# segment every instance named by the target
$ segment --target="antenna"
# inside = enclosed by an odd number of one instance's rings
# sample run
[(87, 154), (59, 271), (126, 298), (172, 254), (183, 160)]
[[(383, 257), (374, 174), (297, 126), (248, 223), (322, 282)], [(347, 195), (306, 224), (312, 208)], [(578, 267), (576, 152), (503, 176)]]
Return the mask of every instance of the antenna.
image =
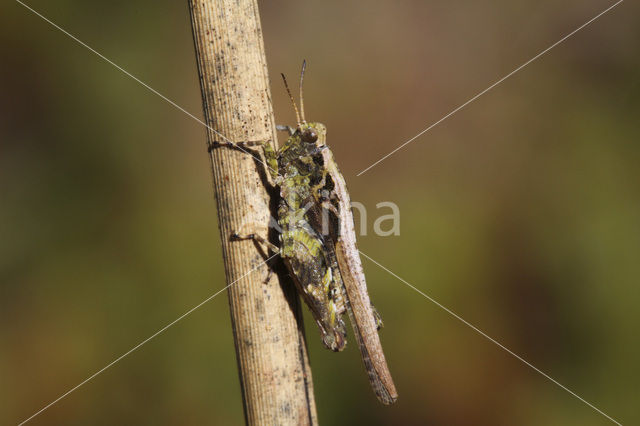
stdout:
[(300, 93), (300, 109), (302, 121), (302, 123), (306, 123), (304, 108), (303, 89), (303, 83), (304, 75), (306, 67), (306, 60), (307, 59), (303, 60), (301, 72), (299, 89)]
[(295, 111), (297, 123), (298, 127), (299, 127), (301, 123), (300, 116), (297, 106), (289, 88), (285, 75), (281, 73), (282, 78), (284, 82), (285, 87)]

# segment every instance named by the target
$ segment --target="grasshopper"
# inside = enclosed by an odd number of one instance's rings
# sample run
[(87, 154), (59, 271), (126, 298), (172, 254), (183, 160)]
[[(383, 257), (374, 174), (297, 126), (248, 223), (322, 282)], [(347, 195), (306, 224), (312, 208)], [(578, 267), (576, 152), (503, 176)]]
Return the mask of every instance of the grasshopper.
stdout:
[(346, 346), (346, 330), (342, 315), (347, 312), (374, 392), (383, 404), (392, 404), (398, 397), (382, 350), (378, 330), (382, 325), (381, 318), (370, 302), (355, 235), (350, 199), (344, 179), (326, 142), (326, 127), (321, 123), (305, 121), (302, 85), (307, 61), (303, 61), (300, 82), (300, 109), (299, 111), (283, 73), (282, 78), (296, 115), (297, 124), (296, 128), (277, 126), (289, 134), (288, 141), (276, 152), (269, 142), (215, 142), (212, 146), (247, 147), (261, 146), (271, 179), (279, 193), (277, 220), (280, 230), (278, 247), (255, 233), (243, 235), (233, 233), (231, 240), (255, 240), (281, 256), (300, 293), (308, 306), (320, 330), (324, 346), (334, 351), (341, 351)]

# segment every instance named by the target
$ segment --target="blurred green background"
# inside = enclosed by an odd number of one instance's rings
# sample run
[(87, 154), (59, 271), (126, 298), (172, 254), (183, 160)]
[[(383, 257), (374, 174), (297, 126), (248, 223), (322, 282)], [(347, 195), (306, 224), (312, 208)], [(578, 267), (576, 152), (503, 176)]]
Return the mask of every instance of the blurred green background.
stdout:
[[(640, 343), (638, 337), (640, 318), (640, 146), (640, 7), (629, 0), (362, 176), (355, 174), (609, 6), (608, 1), (388, 1), (261, 2), (261, 10), (277, 123), (292, 123), (293, 115), (277, 73), (297, 75), (302, 58), (310, 61), (306, 82), (307, 117), (327, 124), (330, 142), (355, 199), (368, 207), (371, 231), (378, 201), (394, 201), (401, 209), (401, 236), (360, 238), (360, 249), (623, 424), (640, 424)], [(18, 4), (8, 0), (0, 8), (0, 425), (20, 422), (225, 285), (204, 128)], [(381, 407), (371, 392), (354, 345), (340, 355), (322, 349), (315, 325), (306, 317), (319, 417), (323, 424), (560, 425), (610, 425), (608, 420), (367, 260), (369, 290), (386, 323), (381, 337), (401, 397), (394, 407)], [(33, 425), (182, 424), (242, 424), (244, 420), (226, 297), (222, 294), (33, 420)], [(32, 1), (28, 4), (197, 116), (202, 110), (186, 1)]]

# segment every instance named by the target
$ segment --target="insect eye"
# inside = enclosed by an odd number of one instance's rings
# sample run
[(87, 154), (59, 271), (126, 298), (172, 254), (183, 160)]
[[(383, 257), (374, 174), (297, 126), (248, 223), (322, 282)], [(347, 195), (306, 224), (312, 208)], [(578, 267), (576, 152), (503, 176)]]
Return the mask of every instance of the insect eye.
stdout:
[(316, 131), (312, 129), (308, 129), (308, 130), (304, 132), (303, 137), (304, 141), (307, 142), (316, 142), (318, 138), (318, 135)]

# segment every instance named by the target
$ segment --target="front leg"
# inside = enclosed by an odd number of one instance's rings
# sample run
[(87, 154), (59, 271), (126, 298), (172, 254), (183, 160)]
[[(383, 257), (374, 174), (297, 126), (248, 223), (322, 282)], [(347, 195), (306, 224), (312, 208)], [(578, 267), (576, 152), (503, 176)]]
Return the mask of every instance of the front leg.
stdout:
[(215, 148), (222, 146), (236, 148), (246, 152), (244, 148), (262, 146), (270, 143), (270, 140), (252, 141), (248, 141), (232, 142), (227, 140), (221, 141), (215, 140), (210, 143), (208, 147), (208, 151), (211, 152)]
[(261, 146), (263, 150), (265, 161), (264, 163), (272, 179), (272, 183), (278, 184), (278, 170), (277, 153), (274, 149), (269, 140), (232, 142), (227, 140), (228, 141), (214, 141), (209, 144), (208, 148), (208, 152), (212, 152), (216, 147), (226, 147), (239, 149), (244, 152), (251, 155), (245, 148), (251, 148)]
[(276, 125), (276, 130), (286, 132), (291, 136), (295, 133), (296, 129), (290, 126), (284, 125)]

